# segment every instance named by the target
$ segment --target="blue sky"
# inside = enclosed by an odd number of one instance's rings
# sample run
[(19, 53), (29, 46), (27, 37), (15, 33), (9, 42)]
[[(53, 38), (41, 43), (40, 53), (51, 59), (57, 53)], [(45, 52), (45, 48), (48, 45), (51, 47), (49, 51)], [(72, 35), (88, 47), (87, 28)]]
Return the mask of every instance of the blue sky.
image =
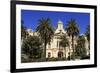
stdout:
[(57, 24), (60, 19), (63, 23), (64, 29), (66, 27), (69, 20), (71, 19), (75, 19), (76, 21), (76, 22), (80, 28), (80, 34), (84, 34), (86, 30), (87, 25), (91, 24), (90, 23), (90, 14), (88, 13), (84, 13), (80, 12), (82, 13), (76, 12), (78, 13), (74, 12), (62, 12), (48, 11), (43, 11), (29, 10), (21, 10), (21, 20), (25, 21), (24, 22), (24, 25), (26, 28), (33, 29), (34, 32), (38, 24), (38, 20), (42, 18), (43, 17), (48, 18), (49, 17), (51, 19), (53, 27), (56, 28), (57, 28)]

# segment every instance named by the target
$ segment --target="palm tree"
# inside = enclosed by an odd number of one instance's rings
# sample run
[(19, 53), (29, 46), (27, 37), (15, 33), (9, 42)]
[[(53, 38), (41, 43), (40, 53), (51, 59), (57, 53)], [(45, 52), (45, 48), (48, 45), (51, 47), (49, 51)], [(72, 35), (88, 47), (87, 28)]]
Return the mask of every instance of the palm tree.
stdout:
[(74, 41), (74, 37), (79, 35), (79, 27), (77, 25), (76, 21), (74, 19), (70, 19), (72, 20), (68, 21), (68, 25), (65, 30), (66, 30), (68, 35), (71, 36), (72, 45), (73, 53), (73, 60), (75, 57), (74, 53), (75, 54)]
[(60, 46), (64, 47), (65, 51), (65, 59), (66, 57), (66, 47), (69, 46), (69, 42), (67, 38), (66, 39), (66, 35), (64, 35), (61, 37)]
[(38, 24), (39, 24), (36, 29), (36, 30), (39, 34), (41, 38), (41, 40), (42, 40), (44, 44), (43, 57), (44, 61), (46, 58), (46, 49), (47, 43), (49, 43), (50, 42), (54, 32), (53, 33), (53, 28), (51, 24), (51, 20), (48, 18), (42, 18), (40, 19)]
[(80, 35), (77, 41), (76, 52), (77, 56), (80, 56), (82, 58), (86, 57), (86, 53), (85, 42), (85, 37), (82, 35), (81, 37)]
[[(89, 45), (90, 43), (90, 25), (88, 25), (86, 29), (85, 35), (86, 35)], [(90, 46), (89, 47), (90, 49)]]

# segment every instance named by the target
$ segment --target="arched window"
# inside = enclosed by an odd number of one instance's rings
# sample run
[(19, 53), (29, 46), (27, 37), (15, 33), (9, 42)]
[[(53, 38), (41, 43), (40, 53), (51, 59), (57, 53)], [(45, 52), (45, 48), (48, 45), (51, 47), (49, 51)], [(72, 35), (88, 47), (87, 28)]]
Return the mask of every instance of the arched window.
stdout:
[(51, 56), (51, 53), (49, 51), (48, 53), (48, 58), (52, 57)]
[(58, 58), (62, 58), (63, 56), (63, 52), (59, 51), (58, 54)]

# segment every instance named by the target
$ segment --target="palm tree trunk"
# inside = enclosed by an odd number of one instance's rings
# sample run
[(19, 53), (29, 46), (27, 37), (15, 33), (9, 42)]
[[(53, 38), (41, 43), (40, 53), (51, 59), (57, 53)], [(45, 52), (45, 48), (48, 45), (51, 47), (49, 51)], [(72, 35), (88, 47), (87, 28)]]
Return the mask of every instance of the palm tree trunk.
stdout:
[(44, 50), (44, 61), (46, 61), (46, 41), (45, 43), (44, 47), (45, 45)]
[(44, 42), (44, 47), (42, 53), (42, 60), (45, 61), (46, 61), (46, 44)]
[(69, 54), (69, 61), (71, 58), (71, 53), (70, 48), (69, 46), (69, 51), (68, 56)]
[(46, 61), (46, 49), (47, 41), (46, 43), (46, 38), (45, 36), (44, 45), (44, 46), (42, 54), (42, 60), (45, 61)]
[(45, 39), (44, 48), (44, 61), (46, 61), (46, 46), (47, 44), (46, 37), (45, 35)]
[(73, 55), (73, 59), (75, 59), (75, 55), (74, 44), (74, 35), (72, 35), (72, 43)]

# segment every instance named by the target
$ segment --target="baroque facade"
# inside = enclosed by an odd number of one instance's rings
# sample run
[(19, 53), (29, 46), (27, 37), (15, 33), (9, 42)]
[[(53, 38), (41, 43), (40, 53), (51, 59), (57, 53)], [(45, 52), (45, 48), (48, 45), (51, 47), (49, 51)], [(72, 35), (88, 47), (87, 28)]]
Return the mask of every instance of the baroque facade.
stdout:
[[(70, 52), (70, 56), (71, 55), (73, 51), (72, 47), (71, 36), (70, 38), (64, 29), (63, 26), (63, 22), (62, 21), (58, 21), (57, 27), (52, 38), (50, 43), (48, 45), (47, 43), (46, 50), (46, 58), (52, 58), (52, 57), (56, 58), (60, 57), (64, 57), (68, 58)], [(67, 46), (64, 48), (60, 46), (61, 37), (60, 39), (60, 37), (64, 35), (66, 35), (66, 39), (67, 38), (69, 42), (69, 46)], [(85, 36), (84, 35), (85, 39), (85, 47), (87, 51), (87, 55), (89, 55), (89, 50), (88, 45), (89, 45), (87, 40)], [(33, 36), (34, 35), (38, 36), (39, 35), (35, 32), (34, 32), (30, 29), (26, 30), (28, 31), (29, 35)], [(74, 37), (74, 46), (77, 45), (77, 41), (78, 37)], [(65, 50), (66, 47), (66, 52)]]

